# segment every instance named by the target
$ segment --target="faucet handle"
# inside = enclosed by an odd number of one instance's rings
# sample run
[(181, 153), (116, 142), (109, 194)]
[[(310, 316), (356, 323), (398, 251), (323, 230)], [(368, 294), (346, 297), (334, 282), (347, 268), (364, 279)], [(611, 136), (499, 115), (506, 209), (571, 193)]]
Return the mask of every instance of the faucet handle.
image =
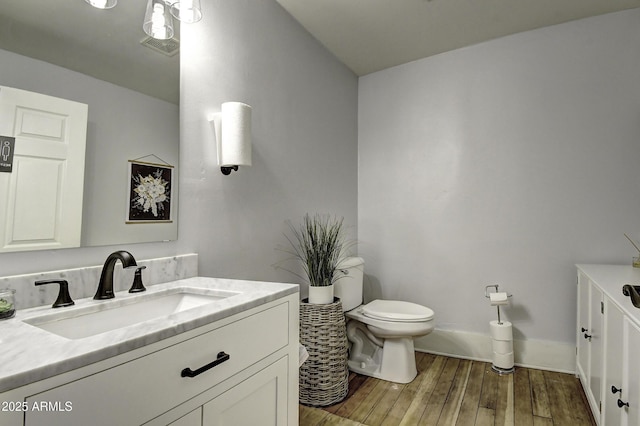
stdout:
[(45, 280), (43, 281), (36, 281), (35, 284), (37, 286), (49, 284), (60, 284), (59, 291), (56, 301), (53, 303), (52, 308), (64, 307), (74, 305), (75, 303), (71, 298), (68, 289), (68, 282), (65, 280)]
[(128, 292), (131, 293), (143, 292), (147, 290), (146, 289), (143, 284), (142, 279), (142, 270), (146, 268), (146, 266), (141, 266), (136, 268), (136, 270), (134, 274), (134, 280), (131, 287)]

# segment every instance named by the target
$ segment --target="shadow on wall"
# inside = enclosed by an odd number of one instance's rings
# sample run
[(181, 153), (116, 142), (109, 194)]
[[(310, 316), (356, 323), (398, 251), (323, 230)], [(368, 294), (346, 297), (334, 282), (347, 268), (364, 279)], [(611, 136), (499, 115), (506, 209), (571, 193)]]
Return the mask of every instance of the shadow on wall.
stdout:
[(513, 338), (519, 340), (523, 340), (527, 338), (525, 336), (516, 325), (531, 321), (531, 316), (528, 309), (524, 304), (518, 303), (511, 297), (510, 304), (505, 308), (501, 308), (501, 313), (506, 313), (506, 315), (502, 318), (509, 321), (513, 324)]
[(363, 303), (365, 304), (377, 299), (383, 299), (381, 286), (380, 281), (375, 277), (364, 273), (363, 286)]
[(469, 333), (453, 331), (445, 331), (436, 329), (427, 336), (416, 338), (414, 342), (416, 349), (430, 353), (446, 355), (446, 356), (463, 357), (472, 359), (489, 360), (490, 358), (491, 341), (488, 335), (476, 333)]

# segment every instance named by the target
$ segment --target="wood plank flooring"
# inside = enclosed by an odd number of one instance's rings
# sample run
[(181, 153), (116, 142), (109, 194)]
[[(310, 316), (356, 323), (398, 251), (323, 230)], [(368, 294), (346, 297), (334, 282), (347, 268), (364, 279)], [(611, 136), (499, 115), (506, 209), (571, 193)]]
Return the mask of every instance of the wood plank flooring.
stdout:
[(416, 357), (418, 375), (414, 381), (406, 385), (392, 383), (352, 373), (349, 379), (349, 394), (345, 400), (333, 406), (316, 408), (300, 405), (300, 425), (364, 425), (369, 426), (386, 425), (431, 425), (482, 426), (488, 425), (549, 426), (595, 426), (594, 421), (588, 407), (586, 398), (578, 380), (574, 375), (517, 367), (514, 374), (501, 376), (491, 371), (491, 363), (452, 358), (417, 352)]

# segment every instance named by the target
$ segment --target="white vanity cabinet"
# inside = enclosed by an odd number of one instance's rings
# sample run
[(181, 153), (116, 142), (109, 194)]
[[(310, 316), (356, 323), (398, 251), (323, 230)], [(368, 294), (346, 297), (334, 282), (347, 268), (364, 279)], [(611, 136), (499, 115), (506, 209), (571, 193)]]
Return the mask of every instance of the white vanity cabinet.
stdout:
[[(159, 425), (183, 426), (254, 425), (266, 426), (297, 425), (297, 417), (296, 423), (292, 423), (288, 411), (288, 396), (290, 395), (287, 384), (288, 370), (292, 360), (287, 358), (282, 358), (258, 372), (234, 385), (214, 388), (197, 397), (192, 403), (181, 406), (145, 424), (146, 426)], [(196, 409), (184, 414), (191, 406), (200, 404)]]
[(266, 426), (286, 424), (286, 389), (283, 385), (286, 377), (287, 365), (286, 360), (281, 360), (207, 403), (203, 407), (203, 425), (262, 425)]
[(626, 357), (624, 361), (624, 365), (626, 369), (623, 384), (629, 390), (625, 395), (626, 400), (630, 404), (626, 411), (628, 418), (627, 425), (640, 425), (640, 374), (638, 371), (638, 365), (640, 358), (640, 328), (637, 323), (631, 323), (628, 318), (625, 319), (626, 325), (626, 333), (627, 337), (625, 341), (624, 353)]
[[(629, 266), (599, 265), (578, 265), (578, 318), (577, 363), (576, 370), (589, 400), (594, 417), (600, 425), (612, 426), (625, 425), (623, 426), (640, 425), (640, 372), (638, 368), (640, 360), (640, 309), (634, 307), (629, 298), (622, 294), (622, 288), (625, 284), (640, 285), (640, 270)], [(593, 293), (602, 297), (601, 338), (597, 341), (592, 338), (590, 347), (586, 348), (582, 324), (586, 322), (584, 307), (584, 292), (589, 286)], [(588, 350), (601, 354), (602, 362), (598, 371), (586, 370)], [(600, 389), (594, 391), (594, 377), (600, 377)], [(589, 367), (597, 370), (597, 365), (590, 362)], [(586, 332), (589, 336), (592, 332), (597, 332), (597, 328)], [(589, 328), (594, 326), (589, 322)]]
[(576, 370), (584, 388), (590, 406), (593, 411), (599, 410), (601, 394), (602, 378), (603, 344), (602, 340), (603, 314), (603, 293), (585, 274), (578, 272), (578, 311), (576, 342), (577, 347), (576, 354)]
[(617, 405), (617, 400), (623, 396), (621, 389), (623, 389), (623, 336), (624, 316), (621, 310), (608, 298), (606, 300), (605, 309), (607, 313), (606, 317), (605, 334), (606, 337), (604, 341), (606, 362), (605, 366), (606, 376), (604, 383), (603, 398), (603, 418), (605, 418), (613, 425), (621, 425), (622, 411)]
[[(230, 424), (237, 425), (298, 425), (298, 294), (296, 293), (146, 346), (88, 366), (13, 390), (0, 396), (26, 402), (27, 409), (17, 422), (5, 425), (51, 426), (60, 425), (163, 425), (172, 424), (177, 426)], [(186, 368), (195, 373), (194, 377), (184, 376)], [(42, 403), (45, 410), (33, 410)]]
[(605, 347), (605, 377), (603, 389), (603, 410), (602, 414), (603, 424), (610, 425), (640, 425), (640, 375), (638, 371), (638, 360), (640, 360), (640, 330), (637, 325), (618, 308), (608, 297), (605, 312), (606, 332)]

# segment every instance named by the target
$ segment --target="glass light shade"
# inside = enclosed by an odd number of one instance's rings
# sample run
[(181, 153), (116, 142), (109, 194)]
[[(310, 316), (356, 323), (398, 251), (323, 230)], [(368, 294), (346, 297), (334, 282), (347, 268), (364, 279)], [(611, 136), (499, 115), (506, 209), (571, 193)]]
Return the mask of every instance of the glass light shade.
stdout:
[(115, 7), (117, 4), (117, 0), (85, 0), (85, 2), (96, 8), (103, 9), (109, 9)]
[(148, 2), (143, 25), (143, 29), (146, 34), (154, 38), (163, 40), (172, 38), (174, 34), (173, 21), (168, 7), (163, 0), (148, 0)]
[(200, 0), (168, 0), (171, 5), (171, 14), (182, 22), (187, 23), (192, 23), (200, 21), (202, 19), (201, 2)]

